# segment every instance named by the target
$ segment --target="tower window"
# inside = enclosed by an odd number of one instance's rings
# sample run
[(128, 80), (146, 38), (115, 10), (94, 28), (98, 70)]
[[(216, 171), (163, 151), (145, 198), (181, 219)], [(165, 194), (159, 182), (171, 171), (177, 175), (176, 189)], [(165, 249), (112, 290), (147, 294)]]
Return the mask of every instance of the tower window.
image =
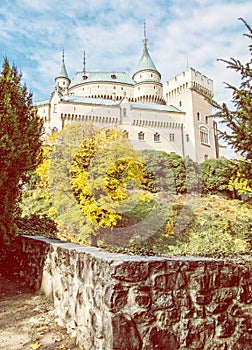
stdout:
[(175, 140), (175, 134), (170, 134), (169, 137), (170, 135), (169, 139), (170, 137), (170, 142), (174, 142)]
[(65, 81), (63, 81), (63, 85), (65, 85)]
[(205, 116), (205, 121), (207, 125), (208, 123), (208, 116)]
[(123, 117), (127, 117), (127, 109), (125, 108), (123, 108)]
[(112, 79), (116, 79), (116, 75), (114, 74), (112, 74), (111, 77)]
[(186, 134), (186, 141), (189, 142), (189, 134)]
[(197, 120), (200, 121), (200, 114), (201, 113), (197, 112)]
[(144, 136), (145, 136), (143, 132), (142, 131), (138, 133), (138, 140), (143, 141), (144, 141)]
[(182, 104), (182, 101), (179, 101), (179, 105), (181, 108)]
[(207, 128), (205, 127), (201, 127), (200, 130), (200, 140), (202, 144), (204, 144), (208, 145), (209, 143), (209, 132)]

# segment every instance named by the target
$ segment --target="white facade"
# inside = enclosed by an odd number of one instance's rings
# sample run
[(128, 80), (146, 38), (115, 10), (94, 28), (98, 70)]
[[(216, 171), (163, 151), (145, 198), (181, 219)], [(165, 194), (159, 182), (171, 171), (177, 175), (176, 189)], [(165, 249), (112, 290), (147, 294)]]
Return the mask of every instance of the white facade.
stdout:
[(181, 74), (162, 84), (161, 75), (156, 68), (149, 54), (147, 46), (147, 39), (144, 37), (144, 44), (143, 53), (135, 73), (131, 77), (125, 72), (87, 72), (85, 66), (82, 72), (77, 72), (71, 81), (68, 77), (63, 56), (61, 70), (55, 81), (55, 89), (48, 100), (36, 102), (38, 114), (44, 121), (45, 128), (47, 133), (61, 130), (65, 124), (77, 121), (85, 122), (90, 120), (99, 127), (104, 126), (117, 126), (126, 132), (133, 145), (137, 149), (149, 149), (162, 150), (168, 153), (174, 152), (182, 156), (188, 155), (195, 161), (201, 162), (208, 158), (215, 158), (218, 152), (215, 126), (211, 118), (211, 104), (205, 99), (213, 97), (213, 81), (191, 68)]

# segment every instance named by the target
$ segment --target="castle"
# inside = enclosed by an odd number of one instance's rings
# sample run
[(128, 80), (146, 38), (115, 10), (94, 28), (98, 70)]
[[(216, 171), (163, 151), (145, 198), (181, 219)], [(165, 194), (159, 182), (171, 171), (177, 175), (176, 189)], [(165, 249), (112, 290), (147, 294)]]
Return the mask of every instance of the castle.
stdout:
[(136, 69), (132, 76), (124, 72), (90, 72), (86, 70), (85, 53), (84, 58), (83, 70), (76, 73), (72, 80), (68, 76), (63, 53), (60, 73), (55, 77), (55, 88), (48, 100), (39, 101), (35, 103), (39, 115), (44, 121), (46, 133), (50, 133), (61, 130), (66, 123), (91, 121), (99, 127), (105, 126), (120, 127), (128, 137), (136, 149), (147, 149), (160, 150), (170, 153), (177, 153), (183, 157), (188, 155), (193, 161), (202, 162), (207, 159), (219, 157), (219, 151), (216, 124), (209, 116), (213, 113), (208, 99), (213, 97), (213, 81), (192, 68), (190, 68), (166, 82), (161, 83), (161, 74), (157, 69), (149, 53), (147, 44), (146, 31), (144, 29), (143, 52)]

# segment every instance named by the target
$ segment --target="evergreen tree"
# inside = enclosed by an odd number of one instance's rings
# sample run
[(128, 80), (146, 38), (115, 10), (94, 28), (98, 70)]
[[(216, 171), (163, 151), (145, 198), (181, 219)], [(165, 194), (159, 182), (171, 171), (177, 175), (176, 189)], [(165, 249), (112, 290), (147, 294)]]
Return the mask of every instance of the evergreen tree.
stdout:
[(36, 167), (40, 159), (41, 149), (42, 122), (37, 115), (32, 103), (32, 94), (28, 92), (26, 86), (21, 83), (21, 75), (15, 66), (10, 66), (6, 57), (0, 75), (0, 170), (0, 242), (9, 243), (15, 234), (14, 218), (17, 211), (22, 186), (27, 179), (27, 174)]
[[(252, 53), (252, 44), (249, 45), (250, 61), (244, 64), (240, 60), (233, 58), (229, 60), (220, 59), (227, 64), (227, 68), (234, 70), (240, 74), (241, 82), (239, 87), (236, 87), (230, 84), (226, 83), (227, 88), (232, 90), (232, 102), (234, 106), (234, 110), (230, 110), (224, 102), (222, 106), (214, 102), (213, 104), (217, 109), (215, 116), (220, 118), (221, 123), (223, 123), (229, 128), (224, 131), (219, 131), (224, 140), (236, 150), (242, 154), (247, 160), (252, 160), (252, 139), (251, 135), (252, 131), (252, 88), (251, 84), (252, 80), (252, 61), (251, 57)], [(243, 34), (251, 40), (252, 38), (252, 28), (242, 19), (249, 32), (248, 34)]]

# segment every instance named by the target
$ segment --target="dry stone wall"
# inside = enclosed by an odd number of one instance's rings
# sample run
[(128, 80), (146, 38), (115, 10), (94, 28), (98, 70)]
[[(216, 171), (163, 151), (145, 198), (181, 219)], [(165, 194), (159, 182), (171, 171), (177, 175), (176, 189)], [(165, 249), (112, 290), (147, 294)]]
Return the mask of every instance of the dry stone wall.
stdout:
[(252, 350), (252, 321), (251, 317), (252, 285), (251, 264), (237, 260), (219, 260), (203, 258), (187, 257), (176, 258), (142, 257), (108, 253), (97, 248), (87, 247), (36, 237), (23, 236), (18, 238), (20, 250), (18, 254), (20, 273), (28, 285), (40, 290), (53, 299), (58, 320), (69, 328), (76, 331), (78, 342), (85, 350), (231, 350)]

